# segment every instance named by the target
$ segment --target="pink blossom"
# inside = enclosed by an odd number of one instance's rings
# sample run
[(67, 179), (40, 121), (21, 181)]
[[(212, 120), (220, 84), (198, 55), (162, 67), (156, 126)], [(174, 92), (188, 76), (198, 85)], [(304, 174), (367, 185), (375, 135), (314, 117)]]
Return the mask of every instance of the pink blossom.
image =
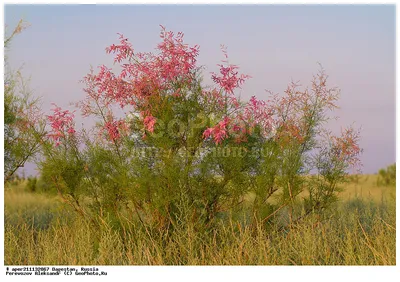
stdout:
[(216, 144), (220, 144), (222, 141), (223, 140), (228, 136), (226, 130), (222, 128), (219, 126), (217, 126), (214, 131), (213, 133), (215, 142)]
[[(227, 60), (221, 62), (228, 63), (228, 65), (218, 64), (220, 68), (220, 74), (212, 73), (212, 80), (216, 83), (229, 94), (233, 94), (233, 92), (236, 88), (240, 88), (240, 86), (251, 76), (247, 75), (241, 74), (237, 71), (239, 67), (235, 65), (229, 64)], [(222, 50), (226, 59), (228, 59), (226, 48), (222, 46)]]
[(360, 166), (361, 164), (359, 156), (362, 151), (358, 143), (359, 143), (360, 133), (356, 131), (352, 127), (342, 130), (341, 137), (332, 136), (333, 145), (332, 150), (334, 153), (336, 158), (347, 163), (349, 165), (355, 167)]
[(75, 115), (67, 110), (63, 111), (58, 107), (54, 104), (53, 104), (55, 108), (53, 110), (53, 115), (46, 116), (50, 123), (52, 130), (47, 136), (55, 141), (56, 147), (61, 143), (61, 139), (66, 138), (68, 133), (69, 137), (70, 136), (75, 134), (76, 132), (74, 128), (74, 123), (73, 119)]
[(105, 123), (103, 127), (103, 131), (106, 131), (108, 137), (110, 141), (116, 142), (120, 140), (122, 136), (123, 135), (128, 133), (129, 129), (129, 127), (126, 121), (122, 119), (118, 120), (113, 120), (113, 116), (110, 114), (108, 118), (109, 120)]
[[(155, 114), (165, 94), (177, 98), (187, 93), (177, 86), (191, 83), (198, 67), (196, 65), (199, 52), (199, 46), (190, 46), (183, 43), (184, 33), (175, 34), (162, 26), (160, 35), (161, 41), (156, 48), (156, 53), (146, 52), (135, 52), (127, 38), (120, 34), (119, 44), (114, 44), (106, 48), (106, 52), (114, 55), (114, 62), (119, 64), (121, 71), (118, 75), (105, 66), (100, 66), (97, 74), (91, 73), (85, 77), (87, 98), (80, 106), (85, 115), (93, 114), (101, 116), (98, 108), (108, 108), (118, 103), (121, 108), (131, 106), (136, 111), (142, 112), (144, 129), (153, 133), (156, 120)], [(245, 136), (248, 132), (246, 126), (252, 127), (259, 125), (267, 131), (271, 123), (269, 109), (263, 101), (257, 101), (254, 96), (248, 104), (244, 105), (240, 103), (237, 97), (233, 94), (235, 89), (240, 87), (250, 76), (239, 73), (239, 68), (235, 65), (229, 64), (226, 48), (221, 47), (225, 58), (219, 65), (220, 69), (219, 74), (212, 73), (212, 80), (219, 86), (220, 90), (203, 91), (204, 101), (215, 106), (212, 110), (226, 113), (227, 117), (212, 128), (206, 130), (203, 134), (204, 138), (212, 137), (218, 145), (230, 134), (234, 135), (240, 133)], [(120, 126), (111, 122), (105, 125), (111, 139), (118, 139)], [(244, 123), (245, 125), (238, 127), (237, 123)], [(245, 140), (242, 135), (238, 140)]]
[(272, 129), (274, 122), (272, 113), (273, 113), (272, 107), (268, 105), (265, 101), (259, 100), (254, 96), (252, 96), (248, 103), (245, 106), (242, 119), (246, 121), (251, 128), (259, 125), (261, 129), (264, 136), (268, 135), (268, 134)]
[(214, 130), (213, 128), (207, 128), (203, 133), (203, 138), (205, 139), (209, 138), (212, 134)]
[(67, 132), (68, 134), (72, 134), (76, 133), (75, 129), (72, 127), (70, 127)]
[(150, 115), (145, 117), (143, 123), (144, 121), (144, 126), (146, 130), (152, 133), (153, 131), (154, 133), (154, 127), (157, 119), (154, 117)]
[(212, 137), (217, 145), (221, 143), (224, 139), (228, 137), (227, 129), (228, 123), (229, 125), (230, 119), (227, 117), (226, 117), (215, 126), (211, 128), (206, 129), (203, 133), (203, 138), (208, 139), (206, 138)]
[(104, 124), (104, 128), (107, 132), (110, 139), (111, 140), (115, 142), (115, 141), (119, 140), (121, 136), (120, 135), (118, 128), (118, 123), (115, 121), (109, 121)]
[(120, 44), (118, 45), (113, 44), (105, 49), (107, 53), (112, 53), (116, 54), (114, 61), (119, 63), (123, 60), (131, 57), (134, 55), (134, 51), (131, 44), (129, 42), (127, 38), (125, 38), (122, 34), (118, 34), (120, 35)]
[(207, 139), (208, 137), (212, 136), (215, 142), (221, 143), (221, 141), (229, 136), (233, 137), (237, 143), (245, 142), (248, 136), (256, 126), (260, 127), (262, 135), (267, 138), (270, 134), (273, 128), (275, 122), (273, 118), (272, 106), (268, 105), (265, 101), (259, 100), (253, 96), (246, 104), (240, 103), (236, 100), (232, 99), (224, 99), (224, 97), (218, 95), (218, 92), (212, 91), (214, 92), (203, 92), (206, 97), (214, 97), (221, 100), (225, 108), (220, 107), (219, 110), (232, 109), (231, 113), (215, 126), (206, 130), (203, 134), (203, 138)]
[[(130, 106), (136, 111), (147, 111), (151, 113), (152, 107), (156, 107), (157, 99), (163, 95), (170, 95), (174, 97), (180, 97), (182, 93), (180, 89), (176, 89), (175, 85), (191, 83), (197, 68), (196, 64), (199, 51), (199, 46), (189, 46), (183, 43), (183, 33), (175, 34), (161, 26), (161, 41), (156, 48), (156, 53), (146, 52), (147, 53), (135, 52), (127, 38), (120, 34), (119, 44), (114, 44), (106, 48), (106, 52), (114, 55), (114, 62), (119, 64), (121, 70), (119, 74), (116, 74), (110, 69), (105, 66), (100, 66), (97, 74), (93, 73), (88, 74), (84, 79), (87, 87), (84, 89), (87, 94), (87, 98), (79, 104), (83, 114), (86, 116), (93, 114), (100, 116), (99, 108), (107, 108), (117, 103), (122, 108)], [(154, 128), (155, 120), (149, 117), (144, 123), (147, 130), (152, 131)]]

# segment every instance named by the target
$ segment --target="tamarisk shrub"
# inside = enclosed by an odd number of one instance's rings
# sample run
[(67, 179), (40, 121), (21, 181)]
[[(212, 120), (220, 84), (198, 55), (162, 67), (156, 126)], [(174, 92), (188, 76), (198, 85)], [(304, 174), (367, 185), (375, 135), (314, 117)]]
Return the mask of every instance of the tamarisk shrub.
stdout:
[[(61, 195), (83, 215), (88, 217), (107, 216), (117, 221), (122, 218), (141, 221), (142, 225), (155, 227), (157, 231), (170, 231), (185, 218), (200, 231), (215, 228), (218, 218), (233, 211), (244, 210), (253, 222), (274, 223), (274, 215), (285, 207), (292, 209), (296, 203), (303, 201), (303, 210), (290, 215), (293, 222), (308, 214), (328, 206), (335, 198), (339, 186), (350, 167), (359, 165), (358, 133), (349, 128), (339, 138), (325, 133), (324, 126), (327, 119), (327, 110), (335, 110), (339, 92), (337, 88), (327, 88), (327, 77), (322, 69), (314, 78), (310, 88), (302, 89), (295, 83), (290, 84), (283, 96), (273, 95), (266, 102), (253, 97), (247, 102), (239, 99), (234, 93), (250, 76), (239, 73), (239, 67), (229, 63), (226, 49), (222, 47), (224, 59), (219, 65), (220, 73), (212, 73), (213, 87), (202, 86), (201, 69), (197, 64), (199, 46), (184, 45), (182, 33), (175, 34), (161, 27), (161, 40), (154, 53), (136, 52), (127, 38), (120, 34), (119, 43), (106, 48), (107, 53), (114, 55), (114, 62), (121, 71), (116, 71), (103, 65), (89, 73), (83, 80), (86, 97), (76, 104), (83, 116), (96, 119), (97, 124), (89, 133), (83, 130), (77, 133), (70, 112), (55, 108), (54, 115), (48, 117), (52, 130), (49, 135), (46, 159), (43, 163), (43, 174), (57, 186)], [(246, 200), (250, 194), (254, 196), (254, 201)], [(313, 175), (308, 175), (313, 170), (318, 172)]]
[(4, 80), (4, 182), (7, 183), (14, 177), (18, 169), (24, 166), (27, 161), (31, 161), (40, 150), (40, 143), (45, 133), (45, 128), (46, 122), (39, 107), (39, 99), (34, 97), (29, 89), (28, 82), (22, 75), (20, 71), (13, 71), (8, 63), (7, 52), (14, 37), (23, 31), (28, 26), (26, 22), (20, 20), (9, 36), (5, 36), (4, 43), (5, 52), (4, 69), (5, 73)]

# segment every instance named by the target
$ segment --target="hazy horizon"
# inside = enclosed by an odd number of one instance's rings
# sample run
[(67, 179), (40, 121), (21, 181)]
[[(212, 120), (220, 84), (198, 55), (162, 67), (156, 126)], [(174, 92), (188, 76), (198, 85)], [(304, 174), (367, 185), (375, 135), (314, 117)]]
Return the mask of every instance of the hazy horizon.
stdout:
[[(326, 5), (277, 6), (273, 5), (224, 6), (154, 5), (112, 5), (102, 6), (84, 5), (5, 5), (5, 23), (11, 30), (22, 17), (32, 25), (13, 40), (9, 54), (10, 65), (15, 69), (23, 66), (23, 77), (31, 77), (30, 87), (35, 95), (43, 97), (43, 110), (48, 114), (52, 101), (63, 108), (74, 109), (68, 103), (84, 98), (83, 85), (78, 82), (90, 71), (90, 64), (95, 68), (102, 63), (112, 67), (112, 56), (105, 53), (105, 47), (118, 42), (118, 33), (123, 33), (138, 51), (153, 51), (159, 41), (160, 24), (175, 32), (183, 31), (187, 44), (200, 46), (199, 64), (207, 67), (202, 74), (209, 79), (211, 71), (217, 71), (217, 65), (223, 57), (220, 48), (220, 44), (227, 46), (231, 63), (239, 65), (242, 72), (253, 76), (245, 84), (240, 92), (242, 98), (247, 99), (254, 95), (261, 99), (268, 99), (265, 89), (281, 94), (292, 79), (306, 86), (310, 85), (312, 75), (318, 73), (319, 62), (329, 75), (328, 84), (341, 88), (340, 109), (333, 114), (340, 117), (339, 121), (329, 123), (329, 129), (339, 133), (341, 128), (353, 124), (356, 128), (361, 127), (361, 147), (365, 150), (361, 158), (364, 173), (374, 173), (396, 161), (395, 128), (395, 5), (340, 5), (336, 6)], [(25, 169), (27, 175), (34, 173), (34, 165), (28, 165)]]

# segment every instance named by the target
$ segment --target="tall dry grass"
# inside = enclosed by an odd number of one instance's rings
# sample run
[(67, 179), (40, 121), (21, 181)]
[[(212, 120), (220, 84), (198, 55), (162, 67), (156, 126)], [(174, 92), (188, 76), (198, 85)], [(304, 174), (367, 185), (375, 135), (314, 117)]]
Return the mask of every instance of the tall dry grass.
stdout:
[[(395, 265), (395, 246), (396, 226), (394, 193), (382, 193), (380, 197), (372, 193), (348, 197), (321, 215), (310, 216), (300, 223), (289, 228), (265, 228), (260, 225), (250, 228), (228, 219), (221, 222), (215, 231), (207, 233), (195, 232), (196, 228), (185, 220), (175, 226), (170, 234), (161, 233), (154, 229), (146, 229), (138, 223), (125, 220), (117, 227), (108, 219), (101, 219), (97, 228), (72, 213), (54, 198), (22, 192), (6, 191), (5, 200), (6, 212), (4, 244), (6, 265), (231, 265)], [(34, 215), (34, 220), (30, 220), (27, 214)]]

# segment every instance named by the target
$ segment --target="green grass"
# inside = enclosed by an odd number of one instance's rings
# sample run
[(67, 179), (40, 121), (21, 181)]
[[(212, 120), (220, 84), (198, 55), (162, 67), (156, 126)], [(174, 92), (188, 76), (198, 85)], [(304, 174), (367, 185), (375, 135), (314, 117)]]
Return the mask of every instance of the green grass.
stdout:
[(127, 221), (119, 228), (111, 227), (111, 223), (102, 220), (99, 228), (94, 228), (63, 205), (58, 198), (24, 192), (22, 185), (5, 190), (5, 265), (12, 265), (396, 265), (395, 252), (395, 187), (376, 187), (375, 176), (363, 176), (356, 182), (347, 184), (341, 196), (342, 200), (321, 216), (313, 215), (292, 228), (283, 230), (272, 228), (267, 231), (259, 225), (254, 228), (241, 226), (229, 220), (222, 222), (215, 232), (205, 233), (195, 232), (195, 226), (188, 224), (178, 224), (171, 234), (161, 234), (158, 230), (144, 229), (137, 223)]

